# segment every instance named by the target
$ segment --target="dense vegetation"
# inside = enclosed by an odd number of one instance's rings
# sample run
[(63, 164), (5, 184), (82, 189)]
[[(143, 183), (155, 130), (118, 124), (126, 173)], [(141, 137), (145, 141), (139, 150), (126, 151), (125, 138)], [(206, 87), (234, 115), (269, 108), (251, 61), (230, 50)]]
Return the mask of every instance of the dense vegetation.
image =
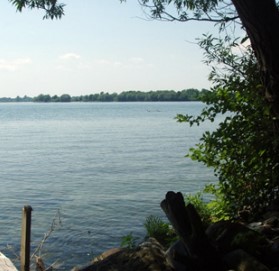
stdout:
[(183, 91), (164, 90), (144, 92), (140, 91), (127, 91), (119, 93), (111, 93), (113, 94), (103, 92), (94, 94), (77, 96), (71, 96), (68, 94), (64, 94), (60, 96), (56, 95), (52, 96), (48, 94), (41, 94), (33, 98), (25, 96), (23, 98), (19, 97), (15, 98), (0, 98), (0, 102), (46, 102), (44, 103), (51, 102), (141, 102), (145, 101), (149, 102), (166, 101), (199, 101), (203, 95), (209, 91), (203, 88), (201, 91), (192, 88), (191, 89), (181, 90)]
[[(178, 120), (182, 122), (187, 121), (191, 126), (206, 121), (213, 121), (218, 114), (224, 115), (223, 120), (215, 131), (204, 133), (199, 144), (190, 150), (189, 157), (213, 168), (220, 181), (217, 185), (209, 184), (204, 191), (216, 194), (215, 205), (211, 202), (211, 206), (215, 207), (219, 213), (219, 218), (239, 216), (245, 214), (245, 218), (252, 219), (260, 215), (268, 205), (278, 198), (279, 158), (279, 139), (276, 132), (274, 117), (271, 113), (271, 109), (264, 98), (263, 89), (260, 79), (257, 62), (249, 45), (241, 54), (235, 53), (235, 47), (240, 45), (237, 41), (229, 39), (225, 42), (209, 35), (199, 43), (206, 53), (207, 63), (212, 65), (211, 79), (215, 86), (204, 96), (203, 100), (207, 105), (199, 117), (178, 115)], [(216, 63), (223, 64), (220, 70), (216, 69)]]

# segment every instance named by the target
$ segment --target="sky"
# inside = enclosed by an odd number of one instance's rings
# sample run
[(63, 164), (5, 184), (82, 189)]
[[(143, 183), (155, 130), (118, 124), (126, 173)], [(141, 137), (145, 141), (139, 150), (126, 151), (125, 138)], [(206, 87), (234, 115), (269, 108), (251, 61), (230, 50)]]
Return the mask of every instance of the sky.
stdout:
[(44, 11), (32, 10), (25, 10), (21, 13), (16, 11), (15, 7), (7, 0), (1, 0), (0, 7), (0, 33), (1, 37), (0, 52), (0, 97), (13, 97), (26, 95), (32, 97), (42, 94), (61, 95), (66, 93), (72, 95), (84, 95), (103, 91), (111, 93), (132, 90), (148, 91), (153, 90), (179, 90), (191, 88), (203, 89), (211, 87), (208, 79), (209, 69), (203, 62), (203, 53), (196, 43), (196, 38), (214, 29), (214, 25), (209, 23), (185, 23), (148, 20), (138, 1), (132, 0), (122, 3), (118, 0), (59, 0), (66, 4), (65, 13), (61, 20), (43, 20)]

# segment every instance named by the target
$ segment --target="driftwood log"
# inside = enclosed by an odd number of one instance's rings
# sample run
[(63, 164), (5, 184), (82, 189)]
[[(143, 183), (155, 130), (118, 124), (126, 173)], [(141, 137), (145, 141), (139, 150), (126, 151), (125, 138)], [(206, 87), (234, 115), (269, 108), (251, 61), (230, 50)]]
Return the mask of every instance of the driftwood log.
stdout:
[(220, 256), (217, 250), (211, 243), (205, 233), (203, 225), (200, 217), (195, 208), (192, 204), (185, 205), (183, 196), (180, 192), (176, 193), (171, 191), (166, 194), (165, 199), (161, 203), (161, 207), (169, 220), (180, 239), (186, 251), (187, 255), (184, 260), (185, 265), (191, 267), (188, 268), (196, 271), (205, 270), (222, 270), (222, 263), (220, 266)]

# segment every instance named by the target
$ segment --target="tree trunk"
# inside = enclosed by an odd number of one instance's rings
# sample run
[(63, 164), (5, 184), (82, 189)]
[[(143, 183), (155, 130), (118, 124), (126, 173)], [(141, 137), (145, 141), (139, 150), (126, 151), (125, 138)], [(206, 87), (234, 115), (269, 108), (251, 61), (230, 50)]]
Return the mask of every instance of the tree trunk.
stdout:
[(262, 76), (262, 81), (265, 93), (265, 97), (270, 104), (274, 115), (279, 119), (279, 12), (275, 2), (275, 0), (232, 0), (234, 5), (251, 41), (252, 47), (258, 60)]
[(197, 271), (202, 270), (223, 270), (222, 262), (220, 262), (220, 256), (216, 249), (210, 242), (208, 238), (205, 233), (202, 223), (201, 219), (195, 208), (192, 204), (185, 205), (183, 196), (180, 192), (176, 193), (171, 191), (169, 191), (166, 195), (164, 200), (161, 203), (161, 207), (167, 216), (177, 234), (184, 245), (189, 259), (185, 259), (186, 267), (188, 266), (189, 270), (193, 270)]

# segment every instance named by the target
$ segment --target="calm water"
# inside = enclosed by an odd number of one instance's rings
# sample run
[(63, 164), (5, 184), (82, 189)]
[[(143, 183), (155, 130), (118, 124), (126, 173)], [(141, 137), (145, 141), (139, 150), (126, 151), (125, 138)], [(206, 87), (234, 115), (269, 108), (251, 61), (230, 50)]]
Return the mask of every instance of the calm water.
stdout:
[(165, 216), (158, 205), (167, 191), (172, 190), (187, 193), (198, 191), (205, 183), (214, 179), (212, 171), (184, 157), (189, 147), (194, 146), (205, 129), (211, 128), (212, 124), (192, 129), (186, 124), (179, 124), (173, 119), (177, 113), (191, 113), (196, 114), (202, 109), (202, 103), (81, 103), (59, 104), (0, 104), (0, 178), (1, 182), (0, 199), (0, 250), (13, 259), (12, 251), (5, 248), (9, 245), (18, 253), (20, 245), (21, 211), (22, 207), (27, 204), (33, 206), (32, 219), (32, 248), (37, 247), (44, 235), (48, 231), (54, 216), (60, 209), (62, 224), (50, 236), (42, 251), (47, 265), (58, 259), (62, 262), (61, 269), (68, 269), (78, 264), (85, 264), (94, 256), (112, 247), (119, 246), (122, 236), (132, 233), (135, 237), (143, 238), (145, 232), (143, 225), (145, 218), (149, 215)]

